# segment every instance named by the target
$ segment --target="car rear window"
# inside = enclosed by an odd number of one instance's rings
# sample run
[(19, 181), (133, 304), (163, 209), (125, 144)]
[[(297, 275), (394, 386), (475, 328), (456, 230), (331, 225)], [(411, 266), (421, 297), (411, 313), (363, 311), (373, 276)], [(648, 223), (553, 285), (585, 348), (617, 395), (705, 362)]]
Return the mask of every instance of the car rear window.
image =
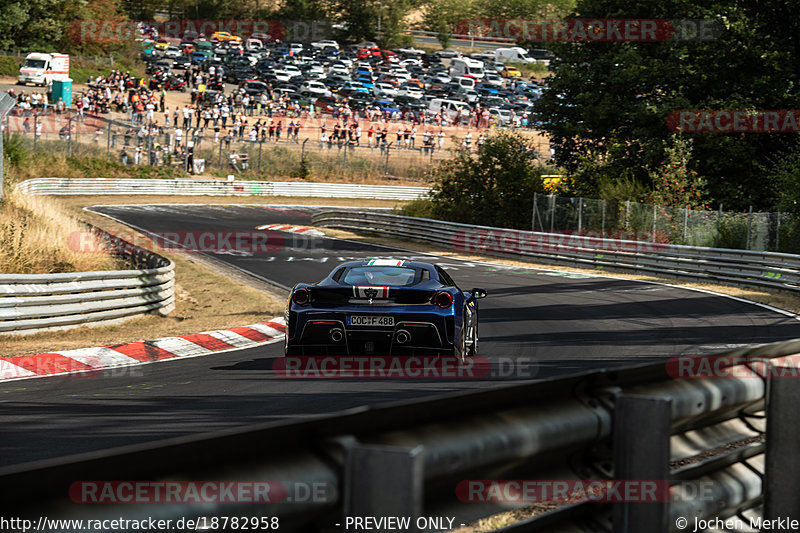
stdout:
[(406, 286), (414, 284), (418, 275), (418, 270), (413, 268), (393, 266), (363, 266), (351, 268), (344, 276), (343, 283), (351, 285), (371, 285), (394, 286)]

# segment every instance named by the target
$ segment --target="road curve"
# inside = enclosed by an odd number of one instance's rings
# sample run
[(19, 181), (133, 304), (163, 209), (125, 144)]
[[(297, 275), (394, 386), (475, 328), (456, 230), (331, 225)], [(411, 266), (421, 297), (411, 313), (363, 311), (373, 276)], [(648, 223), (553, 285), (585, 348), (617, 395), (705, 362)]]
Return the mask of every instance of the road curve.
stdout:
[[(263, 422), (298, 418), (354, 407), (495, 386), (590, 369), (657, 360), (683, 354), (712, 353), (745, 344), (770, 342), (800, 337), (800, 321), (770, 309), (718, 295), (658, 284), (501, 266), (438, 257), (463, 288), (485, 287), (491, 295), (480, 303), (480, 355), (492, 361), (491, 375), (480, 379), (365, 379), (299, 380), (280, 377), (271, 370), (283, 351), (280, 343), (244, 350), (128, 368), (115, 375), (88, 377), (73, 376), (15, 381), (0, 385), (0, 467), (76, 453)], [(357, 242), (266, 231), (269, 253), (210, 253), (220, 260), (284, 288), (298, 281), (317, 281), (341, 261), (351, 258), (383, 256), (432, 258), (426, 255)], [(250, 231), (264, 224), (310, 224), (310, 209), (273, 206), (235, 206), (164, 205), (158, 206), (106, 206), (91, 209), (155, 233)]]

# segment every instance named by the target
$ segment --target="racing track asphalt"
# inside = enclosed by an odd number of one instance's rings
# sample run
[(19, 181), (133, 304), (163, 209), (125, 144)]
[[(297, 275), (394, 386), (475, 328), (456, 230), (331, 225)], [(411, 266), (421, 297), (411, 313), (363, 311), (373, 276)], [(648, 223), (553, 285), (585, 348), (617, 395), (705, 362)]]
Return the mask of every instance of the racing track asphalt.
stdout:
[[(360, 406), (416, 398), (462, 390), (484, 388), (584, 370), (662, 359), (677, 355), (718, 352), (744, 344), (770, 342), (800, 337), (800, 320), (760, 306), (712, 294), (652, 283), (488, 265), (484, 263), (438, 258), (463, 288), (484, 287), (490, 295), (480, 303), (480, 355), (492, 361), (492, 373), (485, 379), (286, 379), (271, 372), (273, 362), (282, 356), (282, 343), (208, 356), (132, 367), (107, 376), (73, 376), (11, 381), (0, 385), (0, 466), (255, 423), (299, 418)], [(286, 288), (299, 281), (318, 281), (342, 260), (367, 257), (432, 258), (424, 254), (410, 253), (356, 242), (267, 231), (268, 242), (277, 245), (267, 255), (217, 254), (215, 258)], [(309, 209), (259, 206), (111, 206), (92, 209), (151, 232), (248, 231), (265, 224), (310, 224)]]

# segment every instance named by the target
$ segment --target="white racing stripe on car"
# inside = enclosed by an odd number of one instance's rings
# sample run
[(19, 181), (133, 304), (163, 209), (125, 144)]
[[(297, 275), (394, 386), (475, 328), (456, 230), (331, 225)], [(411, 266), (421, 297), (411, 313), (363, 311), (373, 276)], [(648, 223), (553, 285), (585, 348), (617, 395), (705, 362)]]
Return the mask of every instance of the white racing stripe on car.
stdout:
[(55, 353), (75, 360), (92, 367), (108, 368), (109, 367), (136, 364), (141, 361), (105, 347), (94, 347), (89, 348), (74, 350), (59, 351)]
[(21, 377), (35, 376), (36, 373), (28, 370), (5, 360), (0, 360), (0, 379), (11, 379)]
[(369, 261), (368, 266), (402, 266), (405, 262), (404, 260), (388, 259), (374, 259)]

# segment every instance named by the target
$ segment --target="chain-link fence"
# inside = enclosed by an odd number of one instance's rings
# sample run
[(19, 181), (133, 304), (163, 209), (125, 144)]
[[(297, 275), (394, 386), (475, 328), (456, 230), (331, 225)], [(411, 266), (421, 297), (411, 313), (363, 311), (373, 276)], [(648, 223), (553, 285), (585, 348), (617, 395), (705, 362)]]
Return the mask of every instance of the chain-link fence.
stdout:
[(639, 203), (630, 201), (615, 201), (536, 194), (534, 200), (531, 228), (535, 231), (582, 234), (615, 238), (697, 246), (772, 251), (797, 252), (800, 247), (800, 219), (790, 214), (774, 212), (770, 213), (747, 212), (707, 211)]
[(393, 177), (421, 181), (434, 163), (451, 157), (450, 153), (439, 145), (434, 135), (418, 134), (413, 138), (397, 138), (393, 132), (385, 141), (365, 136), (355, 140), (342, 135), (338, 140), (328, 134), (321, 141), (317, 131), (297, 129), (290, 136), (285, 129), (282, 136), (251, 135), (249, 131), (234, 135), (230, 129), (226, 133), (209, 128), (164, 128), (111, 119), (70, 110), (59, 113), (51, 106), (45, 110), (32, 111), (14, 110), (4, 121), (4, 131), (20, 135), (27, 147), (35, 152), (63, 153), (72, 157), (105, 157), (126, 165), (145, 165), (174, 168), (191, 174), (234, 175), (252, 178), (314, 177), (324, 179), (344, 177), (362, 179)]

